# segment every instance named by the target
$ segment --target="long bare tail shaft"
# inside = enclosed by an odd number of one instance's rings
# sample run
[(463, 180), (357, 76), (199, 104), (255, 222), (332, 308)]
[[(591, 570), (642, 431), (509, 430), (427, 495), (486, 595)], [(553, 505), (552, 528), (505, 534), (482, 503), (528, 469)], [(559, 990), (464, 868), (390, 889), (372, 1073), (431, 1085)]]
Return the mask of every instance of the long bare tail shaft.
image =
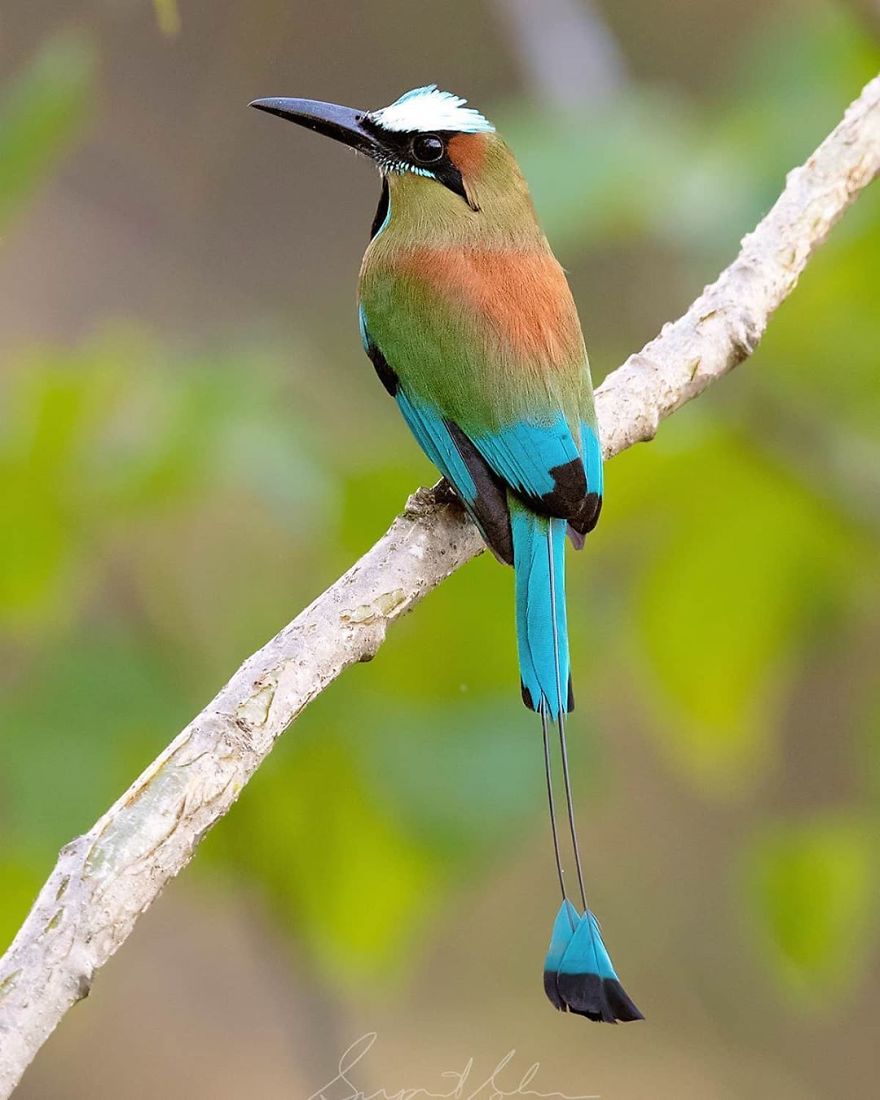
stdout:
[[(540, 715), (549, 813), (555, 865), (562, 901), (554, 923), (544, 967), (544, 989), (554, 1007), (599, 1021), (612, 1022), (642, 1019), (642, 1015), (621, 986), (602, 938), (599, 924), (587, 904), (579, 840), (576, 826), (565, 722), (566, 712), (572, 709), (565, 596), (564, 550), (567, 522), (540, 516), (511, 497), (510, 503), (512, 536), (516, 577), (517, 626), (523, 702)], [(550, 723), (557, 725), (559, 754), (570, 843), (580, 909), (568, 898), (554, 794)]]

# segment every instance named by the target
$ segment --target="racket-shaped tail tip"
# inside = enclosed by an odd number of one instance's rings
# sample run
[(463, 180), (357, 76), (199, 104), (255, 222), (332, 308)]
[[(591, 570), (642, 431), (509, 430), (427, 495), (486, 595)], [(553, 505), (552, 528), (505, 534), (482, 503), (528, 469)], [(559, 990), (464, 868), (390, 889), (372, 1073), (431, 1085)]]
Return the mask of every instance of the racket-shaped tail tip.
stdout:
[(580, 915), (571, 902), (566, 899), (561, 905), (554, 922), (551, 938), (544, 965), (544, 987), (547, 997), (557, 1010), (566, 1012), (567, 1006), (558, 989), (558, 973), (563, 959), (581, 919)]
[(621, 985), (601, 937), (598, 923), (590, 911), (580, 917), (569, 902), (565, 902), (556, 917), (544, 971), (544, 988), (549, 1000), (559, 1010), (583, 1016), (594, 1021), (610, 1023), (627, 1022), (643, 1019), (643, 1015)]
[(543, 975), (544, 991), (551, 1004), (559, 1011), (564, 1012), (568, 1010), (565, 1002), (558, 988), (558, 975), (556, 971), (545, 969)]
[(604, 978), (594, 973), (560, 974), (556, 976), (556, 988), (557, 996), (564, 1006), (563, 1010), (586, 1017), (592, 1021), (610, 1023), (627, 1022), (644, 1019), (643, 1015), (616, 978)]

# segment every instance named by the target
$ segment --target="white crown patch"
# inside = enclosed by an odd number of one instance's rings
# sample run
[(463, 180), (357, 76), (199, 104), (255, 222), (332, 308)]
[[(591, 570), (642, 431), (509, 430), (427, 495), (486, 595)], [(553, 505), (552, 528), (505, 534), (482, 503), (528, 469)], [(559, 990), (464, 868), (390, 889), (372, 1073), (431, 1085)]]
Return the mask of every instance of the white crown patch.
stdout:
[(436, 85), (432, 84), (407, 92), (390, 105), (372, 112), (368, 116), (371, 121), (389, 131), (398, 132), (411, 132), (454, 131), (468, 133), (493, 132), (495, 128), (478, 110), (466, 106), (466, 100), (451, 93), (439, 90)]

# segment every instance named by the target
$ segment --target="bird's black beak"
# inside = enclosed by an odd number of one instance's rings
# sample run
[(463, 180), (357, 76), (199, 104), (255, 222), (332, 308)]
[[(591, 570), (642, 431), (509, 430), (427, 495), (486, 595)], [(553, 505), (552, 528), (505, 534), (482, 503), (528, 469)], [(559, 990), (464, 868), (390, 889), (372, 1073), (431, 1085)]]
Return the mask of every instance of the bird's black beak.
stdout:
[(361, 152), (371, 155), (377, 150), (377, 139), (364, 124), (367, 112), (325, 102), (291, 98), (267, 98), (253, 101), (249, 106), (285, 119), (341, 142)]

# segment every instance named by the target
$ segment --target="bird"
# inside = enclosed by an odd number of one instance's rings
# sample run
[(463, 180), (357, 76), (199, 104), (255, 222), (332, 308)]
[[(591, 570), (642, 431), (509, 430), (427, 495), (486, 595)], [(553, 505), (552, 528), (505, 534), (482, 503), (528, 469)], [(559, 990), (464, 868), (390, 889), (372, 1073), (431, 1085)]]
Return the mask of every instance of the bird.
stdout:
[[(250, 106), (335, 140), (373, 160), (380, 170), (381, 192), (358, 282), (358, 322), (364, 350), (422, 450), (448, 482), (496, 558), (514, 569), (519, 672), (523, 702), (539, 716), (556, 875), (561, 895), (544, 964), (544, 991), (555, 1009), (610, 1024), (644, 1018), (619, 981), (586, 895), (573, 804), (564, 717), (574, 708), (565, 602), (565, 542), (580, 550), (599, 519), (603, 497), (603, 467), (589, 363), (577, 310), (565, 274), (540, 227), (527, 184), (513, 153), (491, 122), (465, 99), (430, 84), (407, 92), (386, 107), (364, 110), (308, 99), (277, 97), (253, 100)], [(557, 734), (570, 846), (578, 891), (569, 898), (558, 828), (551, 749)]]

